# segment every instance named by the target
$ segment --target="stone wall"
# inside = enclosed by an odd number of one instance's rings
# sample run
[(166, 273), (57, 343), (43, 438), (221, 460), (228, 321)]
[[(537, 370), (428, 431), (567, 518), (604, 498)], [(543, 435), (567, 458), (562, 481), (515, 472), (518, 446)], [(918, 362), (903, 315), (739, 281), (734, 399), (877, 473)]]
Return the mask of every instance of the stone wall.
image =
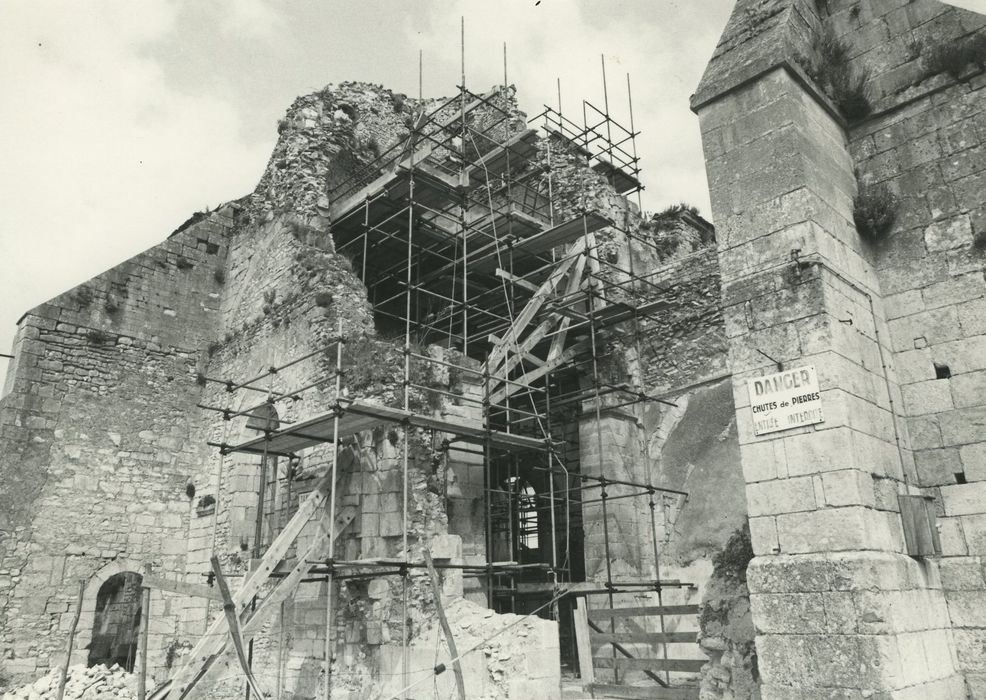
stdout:
[(884, 299), (894, 366), (899, 380), (903, 441), (913, 452), (915, 482), (938, 499), (943, 552), (940, 573), (960, 666), (974, 697), (986, 697), (986, 618), (979, 611), (986, 610), (986, 590), (981, 569), (986, 547), (986, 435), (982, 429), (986, 412), (986, 288), (983, 247), (977, 241), (986, 234), (983, 139), (986, 135), (986, 79), (982, 61), (959, 62), (954, 76), (941, 60), (943, 48), (986, 38), (986, 17), (931, 1), (894, 8), (873, 6), (851, 19), (852, 8), (836, 2), (830, 21), (852, 47), (853, 63), (868, 71), (877, 114), (851, 132), (849, 145), (862, 187), (884, 187), (897, 195), (896, 221), (886, 236), (872, 245), (872, 258)]
[[(100, 586), (115, 575), (152, 568), (156, 576), (184, 583), (203, 584), (215, 553), (234, 585), (314, 487), (334, 459), (331, 445), (308, 450), (299, 461), (220, 453), (214, 446), (236, 444), (257, 435), (245, 414), (273, 407), (283, 424), (323, 413), (336, 403), (334, 338), (340, 331), (348, 340), (342, 355), (347, 396), (393, 406), (403, 406), (403, 340), (378, 335), (364, 288), (347, 258), (335, 253), (327, 216), (328, 190), (349, 178), (359, 181), (373, 174), (368, 162), (406, 137), (411, 112), (424, 107), (377, 86), (349, 83), (298, 99), (279, 126), (279, 141), (255, 193), (216, 212), (196, 214), (165, 242), (25, 315), (21, 322), (0, 410), (3, 444), (0, 473), (6, 484), (0, 503), (0, 665), (14, 679), (35, 676), (60, 662), (79, 578), (86, 581), (74, 662), (86, 662)], [(458, 449), (442, 454), (440, 435), (387, 425), (342, 447), (360, 453), (361, 462), (344, 461), (337, 506), (356, 505), (359, 515), (335, 544), (337, 558), (403, 557), (402, 463), (408, 445), (408, 537), (413, 559), (425, 545), (442, 561), (485, 560), (485, 542), (473, 516), (455, 520), (467, 543), (449, 535), (446, 496), (459, 494), (474, 512), (484, 478), (479, 454)], [(336, 689), (357, 695), (401, 675), (392, 665), (405, 629), (400, 576), (348, 583), (306, 583), (254, 640), (255, 668), (263, 683), (298, 698), (318, 696), (324, 665), (326, 600), (335, 595), (333, 670)], [(221, 610), (214, 601), (153, 590), (148, 664), (151, 684), (166, 679)], [(477, 388), (434, 365), (412, 362), (411, 410), (475, 418), (475, 409), (437, 394), (429, 387), (466, 393)], [(533, 620), (522, 627), (530, 643), (514, 640), (518, 663), (537, 659), (542, 686), (557, 692), (557, 639), (555, 623)], [(415, 570), (407, 579), (407, 634), (413, 646), (433, 648), (434, 601), (427, 577)], [(473, 681), (501, 694), (524, 694), (505, 656), (473, 665)], [(241, 696), (243, 679), (234, 665), (222, 665), (211, 697)], [(490, 634), (513, 620), (473, 610)], [(291, 556), (299, 555), (317, 534), (318, 522), (308, 524)], [(450, 575), (445, 592), (455, 600), (463, 596), (462, 580)], [(442, 348), (415, 347), (439, 360), (453, 358)], [(275, 373), (268, 369), (310, 353), (312, 357)], [(221, 379), (241, 381), (260, 376), (250, 387), (229, 388)], [(317, 382), (299, 401), (284, 394)], [(258, 507), (265, 511), (259, 540), (255, 532)], [(222, 410), (244, 414), (223, 419)], [(258, 503), (263, 473), (265, 498)]]
[[(972, 388), (981, 365), (981, 332), (976, 326), (985, 291), (980, 254), (973, 244), (974, 221), (984, 200), (976, 179), (983, 162), (977, 155), (983, 103), (975, 66), (960, 67), (958, 81), (941, 70), (941, 49), (961, 43), (984, 26), (983, 18), (936, 2), (740, 2), (693, 101), (702, 125), (723, 278), (723, 300), (754, 552), (749, 578), (764, 697), (815, 696), (831, 692), (961, 698), (963, 671), (974, 696), (982, 692), (981, 621), (972, 610), (983, 609), (979, 561), (961, 527), (981, 512), (975, 479), (968, 478), (964, 457), (975, 475), (981, 399)], [(813, 363), (820, 375), (824, 424), (754, 436), (745, 379), (777, 370), (771, 359), (789, 368)], [(938, 497), (943, 560), (907, 558), (896, 495), (919, 492)], [(882, 188), (894, 223), (884, 237), (869, 235), (853, 208)], [(863, 86), (849, 110), (845, 92), (832, 90), (834, 68)], [(840, 65), (818, 66), (805, 56), (838, 56)]]
[[(224, 258), (230, 214), (226, 209), (203, 218), (151, 250), (27, 313), (21, 321), (0, 411), (4, 442), (0, 466), (4, 481), (0, 543), (0, 639), (7, 673), (29, 675), (61, 662), (79, 578), (102, 582), (121, 560), (131, 560), (134, 573), (146, 562), (174, 571), (184, 569), (185, 535), (192, 508), (185, 485), (206, 452), (205, 415), (194, 407), (200, 393), (195, 378), (198, 349), (216, 334), (220, 286), (213, 273)], [(180, 601), (168, 601), (155, 620), (150, 643), (159, 665), (165, 641), (181, 614)], [(73, 662), (84, 663), (94, 621), (95, 591), (86, 600)]]

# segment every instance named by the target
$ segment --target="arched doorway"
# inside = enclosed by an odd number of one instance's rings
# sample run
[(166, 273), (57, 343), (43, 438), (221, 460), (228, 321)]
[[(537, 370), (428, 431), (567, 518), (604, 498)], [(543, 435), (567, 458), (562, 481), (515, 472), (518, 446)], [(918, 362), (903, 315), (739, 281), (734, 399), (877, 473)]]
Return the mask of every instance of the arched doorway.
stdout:
[(89, 645), (88, 666), (118, 664), (129, 672), (133, 671), (136, 658), (141, 614), (141, 593), (142, 575), (133, 572), (125, 571), (111, 576), (103, 582), (97, 592), (92, 637)]

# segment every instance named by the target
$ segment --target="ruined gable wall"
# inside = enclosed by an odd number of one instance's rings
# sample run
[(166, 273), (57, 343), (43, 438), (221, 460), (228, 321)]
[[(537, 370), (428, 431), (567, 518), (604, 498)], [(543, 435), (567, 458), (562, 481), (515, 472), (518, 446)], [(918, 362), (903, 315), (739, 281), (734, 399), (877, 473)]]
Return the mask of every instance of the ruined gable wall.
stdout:
[[(3, 417), (3, 535), (0, 548), (0, 626), (7, 673), (29, 675), (59, 663), (79, 581), (123, 560), (132, 571), (149, 562), (174, 571), (183, 568), (184, 539), (190, 507), (184, 484), (203, 452), (204, 435), (199, 429), (201, 415), (194, 406), (199, 392), (194, 380), (199, 350), (215, 334), (220, 286), (213, 272), (224, 257), (230, 222), (226, 213), (215, 213), (173, 235), (169, 240), (29, 312), (21, 321), (0, 413)], [(87, 600), (79, 627), (74, 663), (84, 662), (93, 623), (94, 600)], [(162, 640), (179, 615), (179, 609), (162, 609), (151, 635), (151, 648), (161, 649)]]
[[(373, 156), (353, 144), (370, 138), (383, 150), (406, 136), (404, 101), (375, 86), (348, 84), (297, 100), (281, 123), (281, 135), (265, 175), (249, 200), (243, 224), (230, 250), (223, 339), (213, 350), (208, 375), (244, 379), (325, 346), (342, 321), (344, 385), (350, 398), (403, 407), (403, 338), (382, 338), (375, 330), (365, 291), (344, 255), (335, 253), (327, 220), (328, 189), (355, 174), (355, 183), (375, 176), (364, 160)], [(399, 682), (403, 623), (401, 578), (390, 574), (335, 583), (333, 682), (337, 693), (367, 692), (381, 684)], [(355, 440), (363, 460), (336, 506), (357, 505), (358, 516), (335, 547), (336, 558), (402, 557), (403, 427), (385, 425)], [(317, 696), (322, 684), (327, 593), (325, 582), (306, 582), (254, 641), (254, 669), (264, 687), (275, 688), (280, 669), (283, 690), (299, 698)], [(460, 560), (463, 553), (456, 537), (448, 537), (444, 485), (470, 495), (484, 479), (475, 453), (452, 452), (446, 462), (439, 450), (440, 438), (415, 429), (409, 437), (409, 538), (411, 559), (420, 559), (419, 545), (432, 546), (435, 558)], [(189, 581), (207, 568), (214, 518), (216, 548), (227, 571), (242, 573), (252, 553), (260, 458), (232, 454), (204, 465), (198, 477), (211, 493), (220, 493), (216, 513), (199, 519), (189, 555)], [(302, 401), (276, 401), (280, 419), (293, 422), (325, 412), (334, 404), (334, 349), (256, 383), (279, 392), (325, 380), (324, 390), (306, 391)], [(283, 524), (331, 463), (331, 445), (306, 450), (289, 485), (282, 472), (275, 490), (268, 486), (268, 511)], [(408, 576), (408, 633), (413, 644), (434, 653), (429, 625), (435, 616), (429, 581), (419, 569)], [(456, 406), (426, 390), (411, 389), (411, 409), (422, 413), (445, 412), (478, 418), (467, 405)], [(235, 661), (227, 657), (216, 671), (210, 697), (232, 697), (242, 694), (242, 678)], [(221, 385), (207, 386), (207, 403), (242, 410), (263, 400), (263, 395), (239, 390), (229, 395)], [(412, 382), (459, 392), (449, 372), (412, 360)], [(213, 425), (214, 440), (235, 443), (247, 437), (243, 419)], [(482, 663), (474, 663), (470, 682), (506, 687), (510, 680)], [(474, 557), (484, 558), (483, 535), (468, 518), (460, 522)], [(195, 620), (188, 619), (181, 641), (193, 640), (204, 624), (205, 611)], [(462, 595), (462, 582), (453, 574), (447, 591), (454, 596)], [(298, 552), (316, 535), (314, 526), (299, 539)], [(442, 358), (448, 356), (438, 347), (418, 350)], [(557, 663), (540, 670), (554, 677)], [(499, 618), (490, 618), (487, 625), (506, 624)]]

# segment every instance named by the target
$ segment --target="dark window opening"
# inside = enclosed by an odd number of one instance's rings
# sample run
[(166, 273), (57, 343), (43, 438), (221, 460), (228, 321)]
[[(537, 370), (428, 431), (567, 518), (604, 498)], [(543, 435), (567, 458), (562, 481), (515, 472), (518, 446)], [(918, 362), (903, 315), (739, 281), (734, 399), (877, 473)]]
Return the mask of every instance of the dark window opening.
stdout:
[(97, 594), (95, 617), (87, 664), (90, 667), (102, 664), (109, 667), (116, 663), (130, 673), (134, 670), (141, 615), (141, 575), (131, 572), (122, 572), (112, 576), (103, 583)]
[(957, 484), (966, 484), (967, 482), (965, 472), (962, 471), (954, 473), (955, 480)]
[(935, 363), (934, 364), (936, 379), (949, 379), (951, 376), (950, 369), (947, 365)]

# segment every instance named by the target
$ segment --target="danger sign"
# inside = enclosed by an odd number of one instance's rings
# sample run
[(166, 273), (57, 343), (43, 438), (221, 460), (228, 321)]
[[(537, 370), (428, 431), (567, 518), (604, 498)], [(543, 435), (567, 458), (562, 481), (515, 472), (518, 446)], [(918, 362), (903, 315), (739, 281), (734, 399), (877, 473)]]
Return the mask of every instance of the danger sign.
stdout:
[(748, 387), (753, 416), (755, 436), (823, 422), (821, 401), (817, 376), (814, 366), (805, 366), (756, 378), (748, 379)]

